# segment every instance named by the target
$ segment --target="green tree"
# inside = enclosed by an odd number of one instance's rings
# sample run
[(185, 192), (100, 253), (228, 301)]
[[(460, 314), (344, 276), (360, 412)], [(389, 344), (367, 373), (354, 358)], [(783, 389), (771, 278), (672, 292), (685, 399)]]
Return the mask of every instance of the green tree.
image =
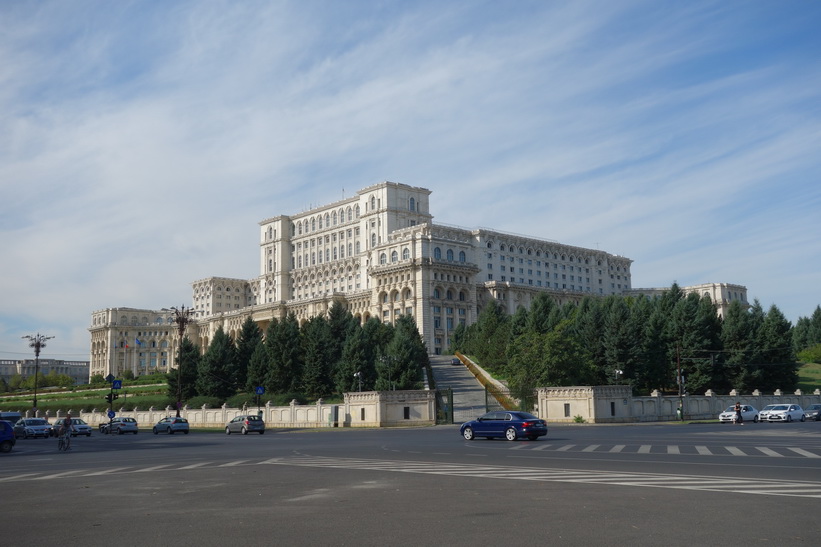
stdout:
[(396, 323), (393, 338), (383, 351), (379, 352), (375, 363), (377, 375), (375, 389), (379, 391), (420, 389), (421, 385), (422, 369), (428, 360), (427, 353), (422, 343), (420, 348), (421, 339), (411, 316), (402, 316)]
[(798, 365), (793, 351), (791, 325), (778, 308), (773, 304), (767, 312), (759, 334), (758, 341), (762, 355), (762, 372), (764, 389), (768, 390), (781, 389), (791, 391), (795, 389), (798, 382)]
[(217, 398), (223, 400), (236, 393), (236, 349), (233, 342), (220, 326), (215, 333), (209, 347), (200, 359), (196, 384), (198, 395)]
[(358, 327), (346, 338), (340, 362), (335, 374), (335, 389), (339, 393), (359, 391), (361, 385), (363, 391), (371, 390), (375, 384), (376, 373), (372, 358), (369, 358), (368, 341), (364, 329)]
[(255, 393), (255, 389), (260, 386), (265, 387), (265, 382), (270, 362), (267, 346), (262, 340), (259, 340), (249, 360), (245, 388), (246, 392), (251, 393)]
[(200, 357), (199, 349), (193, 343), (186, 335), (183, 339), (177, 354), (176, 359), (177, 369), (169, 371), (166, 375), (167, 387), (167, 392), (169, 397), (177, 402), (178, 392), (178, 385), (180, 386), (179, 393), (180, 398), (179, 401), (183, 403), (188, 400), (197, 395), (197, 382)]
[(236, 346), (236, 384), (239, 389), (245, 388), (248, 383), (248, 371), (250, 364), (251, 358), (258, 346), (262, 341), (263, 336), (258, 326), (249, 315), (242, 325)]
[(327, 320), (321, 316), (314, 316), (301, 329), (303, 353), (302, 381), (301, 385), (303, 393), (307, 396), (314, 399), (328, 395), (332, 392), (330, 377), (331, 367), (330, 363), (331, 357), (331, 332)]

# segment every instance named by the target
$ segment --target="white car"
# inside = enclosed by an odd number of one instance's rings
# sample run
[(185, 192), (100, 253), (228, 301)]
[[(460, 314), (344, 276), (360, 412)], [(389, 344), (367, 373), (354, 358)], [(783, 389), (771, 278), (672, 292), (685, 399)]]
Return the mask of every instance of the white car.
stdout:
[(771, 404), (764, 407), (759, 413), (759, 420), (762, 422), (767, 422), (770, 413), (773, 409), (779, 405), (775, 404)]
[[(759, 411), (754, 407), (750, 405), (741, 405), (741, 416), (743, 422), (750, 421), (757, 423), (759, 420)], [(719, 419), (721, 423), (732, 422), (736, 421), (735, 405), (732, 405), (719, 415)]]
[(772, 405), (773, 407), (768, 413), (767, 420), (771, 422), (779, 421), (788, 422), (795, 420), (805, 421), (805, 415), (803, 410), (799, 405), (793, 404), (780, 404), (776, 405)]

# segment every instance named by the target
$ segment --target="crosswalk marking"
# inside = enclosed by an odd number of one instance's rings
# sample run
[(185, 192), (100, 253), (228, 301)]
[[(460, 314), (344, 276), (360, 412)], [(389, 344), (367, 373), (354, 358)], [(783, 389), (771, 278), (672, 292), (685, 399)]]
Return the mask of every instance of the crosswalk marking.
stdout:
[(712, 455), (712, 453), (707, 446), (696, 446), (695, 448), (700, 455)]
[(639, 454), (649, 454), (651, 451), (652, 446), (650, 445), (641, 445), (638, 451)]
[(625, 445), (616, 445), (609, 451), (612, 453), (618, 453), (622, 451), (627, 446)]
[(787, 447), (787, 449), (792, 451), (800, 455), (810, 458), (821, 458), (821, 456), (799, 448)]
[(765, 447), (757, 447), (755, 448), (767, 456), (778, 457), (783, 457), (783, 455), (769, 448)]
[(600, 445), (591, 445), (582, 450), (582, 452), (592, 452), (599, 448)]
[(746, 456), (747, 454), (737, 447), (729, 446), (730, 447), (725, 447), (729, 453), (730, 452), (732, 455), (741, 456)]
[(556, 450), (558, 451), (567, 451), (572, 448), (576, 446), (577, 445), (570, 444), (572, 445), (565, 445)]
[(731, 478), (642, 473), (565, 470), (495, 466), (485, 466), (475, 469), (471, 466), (454, 469), (454, 464), (442, 464), (430, 462), (425, 465), (415, 462), (366, 460), (313, 457), (295, 457), (291, 459), (282, 459), (272, 463), (276, 465), (384, 471), (407, 472), (440, 475), (445, 474), (454, 476), (551, 482), (561, 482), (623, 486), (712, 491), (814, 498), (821, 499), (821, 482), (782, 481), (763, 479)]
[(680, 454), (680, 450), (678, 446), (674, 445), (668, 445), (667, 450), (668, 454), (672, 454), (676, 455)]

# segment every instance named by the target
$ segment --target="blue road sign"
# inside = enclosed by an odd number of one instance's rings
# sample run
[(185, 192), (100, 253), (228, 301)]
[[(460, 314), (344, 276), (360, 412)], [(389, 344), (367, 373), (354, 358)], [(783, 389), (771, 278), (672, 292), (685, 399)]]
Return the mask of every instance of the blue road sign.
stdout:
[(123, 388), (122, 387), (122, 380), (114, 380), (112, 383), (112, 389), (116, 389), (115, 390)]
[(115, 377), (111, 374), (110, 374), (105, 377), (105, 381), (110, 383), (114, 381)]
[(112, 410), (109, 410), (107, 414), (107, 415), (109, 419), (113, 419), (114, 418), (116, 413)]
[(255, 392), (257, 395), (261, 395), (265, 393), (265, 390), (263, 386), (258, 386), (257, 388), (256, 386)]

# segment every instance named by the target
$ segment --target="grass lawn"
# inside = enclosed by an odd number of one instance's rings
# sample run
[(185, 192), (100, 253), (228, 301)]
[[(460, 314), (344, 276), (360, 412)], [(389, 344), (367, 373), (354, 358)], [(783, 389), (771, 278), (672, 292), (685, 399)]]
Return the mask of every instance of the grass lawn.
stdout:
[(804, 394), (812, 394), (817, 389), (821, 389), (821, 364), (813, 363), (808, 363), (801, 366), (798, 371), (799, 378), (798, 387)]

